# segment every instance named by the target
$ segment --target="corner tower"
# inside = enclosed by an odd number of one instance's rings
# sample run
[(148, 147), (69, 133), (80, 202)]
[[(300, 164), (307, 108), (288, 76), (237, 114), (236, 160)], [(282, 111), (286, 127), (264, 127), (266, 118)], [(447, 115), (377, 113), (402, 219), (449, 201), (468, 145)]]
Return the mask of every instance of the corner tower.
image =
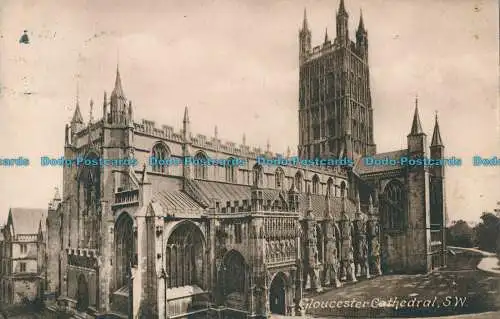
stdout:
[(300, 51), (299, 63), (300, 67), (299, 82), (299, 141), (298, 150), (299, 156), (306, 158), (325, 157), (346, 157), (355, 158), (376, 153), (376, 147), (373, 134), (373, 114), (369, 78), (368, 51), (368, 35), (363, 18), (360, 19), (355, 42), (349, 38), (348, 22), (349, 16), (343, 0), (341, 0), (337, 11), (336, 24), (336, 38), (332, 41), (324, 41), (322, 45), (311, 48), (310, 42), (311, 34), (305, 14), (302, 28), (299, 33)]

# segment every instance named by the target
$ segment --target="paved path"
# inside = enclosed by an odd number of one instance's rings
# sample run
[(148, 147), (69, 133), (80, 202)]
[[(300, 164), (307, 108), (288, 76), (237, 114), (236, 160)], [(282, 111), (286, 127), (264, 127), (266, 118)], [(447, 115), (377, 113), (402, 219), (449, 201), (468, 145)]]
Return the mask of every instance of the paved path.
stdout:
[(496, 275), (500, 275), (500, 261), (496, 254), (488, 252), (473, 248), (467, 248), (451, 246), (447, 246), (449, 250), (457, 252), (468, 252), (475, 253), (483, 257), (481, 261), (478, 263), (477, 268), (478, 269), (485, 272)]

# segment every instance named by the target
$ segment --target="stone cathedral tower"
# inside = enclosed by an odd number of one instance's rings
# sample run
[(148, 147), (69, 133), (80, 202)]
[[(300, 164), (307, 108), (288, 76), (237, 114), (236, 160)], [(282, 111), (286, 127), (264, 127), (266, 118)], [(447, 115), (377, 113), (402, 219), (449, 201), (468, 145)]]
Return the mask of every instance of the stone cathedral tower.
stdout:
[(327, 157), (343, 157), (356, 158), (360, 156), (375, 154), (376, 150), (373, 133), (373, 115), (369, 79), (368, 48), (368, 36), (361, 14), (356, 34), (356, 41), (350, 41), (348, 23), (349, 16), (345, 8), (344, 1), (341, 0), (336, 19), (336, 38), (331, 41), (326, 30), (323, 44), (311, 49), (311, 32), (309, 28), (305, 11), (303, 25), (299, 33), (299, 55), (300, 69), (299, 100), (299, 155), (304, 158)]

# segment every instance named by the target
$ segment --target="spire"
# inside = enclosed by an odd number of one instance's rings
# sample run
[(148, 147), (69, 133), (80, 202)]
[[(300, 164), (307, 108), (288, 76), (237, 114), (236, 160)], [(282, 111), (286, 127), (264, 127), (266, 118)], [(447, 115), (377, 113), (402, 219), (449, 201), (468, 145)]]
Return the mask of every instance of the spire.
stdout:
[(183, 123), (187, 123), (191, 122), (189, 120), (188, 110), (188, 107), (186, 106), (185, 108), (183, 120)]
[(340, 0), (339, 8), (338, 10), (338, 14), (347, 15), (347, 12), (345, 8), (344, 0)]
[(325, 32), (325, 38), (324, 42), (326, 43), (330, 42), (328, 34), (328, 30), (326, 27)]
[(245, 147), (246, 143), (246, 135), (247, 134), (243, 133), (242, 140), (242, 145), (244, 145)]
[(266, 152), (270, 152), (271, 144), (270, 146), (270, 141), (271, 140), (267, 139), (266, 148)]
[(360, 18), (358, 28), (358, 30), (363, 31), (365, 31), (364, 21), (363, 20), (363, 16), (362, 9), (360, 9)]
[(124, 96), (122, 85), (120, 73), (118, 63), (117, 65), (115, 82), (115, 86), (112, 93), (112, 97), (119, 97), (125, 99), (125, 94)]
[(436, 112), (435, 117), (435, 124), (433, 133), (432, 137), (431, 146), (444, 146), (444, 145), (441, 138), (438, 120), (437, 110)]
[(216, 125), (214, 128), (214, 138), (217, 139), (218, 139), (218, 128)]
[(79, 105), (79, 103), (77, 103), (76, 106), (71, 122), (72, 123), (79, 123), (83, 124), (83, 117), (82, 117)]
[(107, 123), (107, 95), (106, 91), (104, 91), (103, 104), (103, 117), (104, 123)]
[(287, 157), (288, 159), (291, 155), (291, 150), (289, 145), (287, 148)]
[(410, 135), (415, 135), (422, 134), (423, 132), (422, 127), (419, 116), (418, 107), (418, 95), (415, 99), (415, 110), (412, 125)]
[[(79, 105), (79, 82), (77, 79), (76, 98), (76, 105), (74, 113), (72, 118), (71, 123), (83, 123), (83, 117), (82, 117)], [(78, 79), (78, 74), (77, 77)]]
[(89, 127), (90, 125), (91, 123), (92, 125), (93, 117), (93, 107), (94, 103), (92, 98), (90, 101), (89, 119)]
[(303, 21), (302, 31), (310, 30), (308, 28), (308, 24), (307, 15), (306, 8), (304, 8), (304, 12)]

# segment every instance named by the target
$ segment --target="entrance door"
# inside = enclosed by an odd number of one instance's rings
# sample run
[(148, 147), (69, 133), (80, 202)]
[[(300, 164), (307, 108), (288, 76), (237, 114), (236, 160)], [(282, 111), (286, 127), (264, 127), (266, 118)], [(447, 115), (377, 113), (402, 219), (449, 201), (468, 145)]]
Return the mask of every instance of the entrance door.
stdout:
[(271, 284), (270, 291), (269, 299), (270, 305), (270, 309), (271, 313), (286, 315), (285, 295), (286, 297), (285, 281), (282, 274), (277, 274), (274, 278)]

